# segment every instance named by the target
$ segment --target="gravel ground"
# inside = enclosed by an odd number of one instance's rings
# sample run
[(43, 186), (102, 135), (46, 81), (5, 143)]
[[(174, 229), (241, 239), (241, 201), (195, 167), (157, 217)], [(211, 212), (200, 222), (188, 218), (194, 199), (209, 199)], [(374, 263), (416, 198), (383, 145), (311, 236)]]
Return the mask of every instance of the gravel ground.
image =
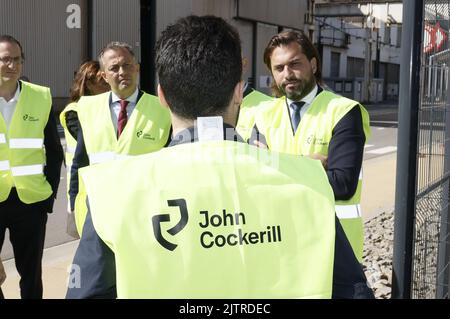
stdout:
[(378, 299), (389, 299), (391, 296), (393, 245), (393, 233), (394, 217), (393, 212), (384, 212), (369, 221), (365, 223), (365, 244), (363, 258), (363, 266), (369, 285), (374, 291), (375, 297)]

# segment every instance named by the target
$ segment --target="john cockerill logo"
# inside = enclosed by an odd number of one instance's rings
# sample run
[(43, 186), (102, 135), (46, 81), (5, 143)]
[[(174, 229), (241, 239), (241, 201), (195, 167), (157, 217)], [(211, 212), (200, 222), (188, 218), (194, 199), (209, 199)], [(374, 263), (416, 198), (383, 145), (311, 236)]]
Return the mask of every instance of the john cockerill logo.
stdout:
[[(165, 239), (162, 234), (161, 227), (161, 223), (170, 221), (170, 214), (160, 214), (152, 217), (152, 223), (154, 235), (157, 241), (165, 248), (172, 251), (178, 246), (170, 242)], [(181, 216), (180, 221), (173, 227), (166, 231), (173, 236), (177, 234), (187, 225), (188, 219), (188, 212), (186, 202), (184, 199), (178, 199), (174, 200), (168, 200), (168, 207), (179, 207), (180, 212)]]
[(39, 121), (39, 118), (37, 118), (28, 114), (26, 114), (22, 116), (23, 120), (23, 121), (27, 121), (34, 122)]

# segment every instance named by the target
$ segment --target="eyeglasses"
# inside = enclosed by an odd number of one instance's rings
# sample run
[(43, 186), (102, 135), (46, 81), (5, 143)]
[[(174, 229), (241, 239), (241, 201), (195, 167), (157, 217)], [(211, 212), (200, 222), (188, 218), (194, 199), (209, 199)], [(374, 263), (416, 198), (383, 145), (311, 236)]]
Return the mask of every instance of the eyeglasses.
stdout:
[(4, 57), (0, 57), (0, 62), (7, 65), (17, 64), (19, 65), (23, 64), (24, 60), (23, 58), (19, 56), (20, 57), (13, 57), (8, 56)]

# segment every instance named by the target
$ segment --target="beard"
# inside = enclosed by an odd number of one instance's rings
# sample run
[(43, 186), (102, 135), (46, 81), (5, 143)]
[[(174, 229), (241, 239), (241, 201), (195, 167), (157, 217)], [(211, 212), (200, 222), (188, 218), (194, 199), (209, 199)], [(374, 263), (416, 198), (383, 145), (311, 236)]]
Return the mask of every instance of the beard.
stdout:
[(287, 79), (279, 85), (279, 90), (289, 99), (295, 101), (299, 101), (307, 95), (312, 91), (316, 84), (315, 77), (310, 77), (312, 78), (301, 80), (303, 79)]

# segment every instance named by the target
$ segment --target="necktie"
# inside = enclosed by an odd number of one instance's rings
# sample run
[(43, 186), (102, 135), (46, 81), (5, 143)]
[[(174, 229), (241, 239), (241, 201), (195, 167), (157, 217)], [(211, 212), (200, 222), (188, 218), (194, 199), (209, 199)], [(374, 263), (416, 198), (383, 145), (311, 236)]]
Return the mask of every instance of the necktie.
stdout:
[(121, 107), (118, 119), (117, 132), (117, 137), (119, 138), (127, 122), (127, 112), (126, 108), (129, 102), (129, 101), (124, 100), (120, 100), (120, 105)]
[(294, 132), (296, 132), (298, 126), (300, 121), (300, 113), (301, 109), (305, 103), (306, 102), (293, 102), (291, 105), (292, 109), (293, 107), (293, 112), (291, 120)]

